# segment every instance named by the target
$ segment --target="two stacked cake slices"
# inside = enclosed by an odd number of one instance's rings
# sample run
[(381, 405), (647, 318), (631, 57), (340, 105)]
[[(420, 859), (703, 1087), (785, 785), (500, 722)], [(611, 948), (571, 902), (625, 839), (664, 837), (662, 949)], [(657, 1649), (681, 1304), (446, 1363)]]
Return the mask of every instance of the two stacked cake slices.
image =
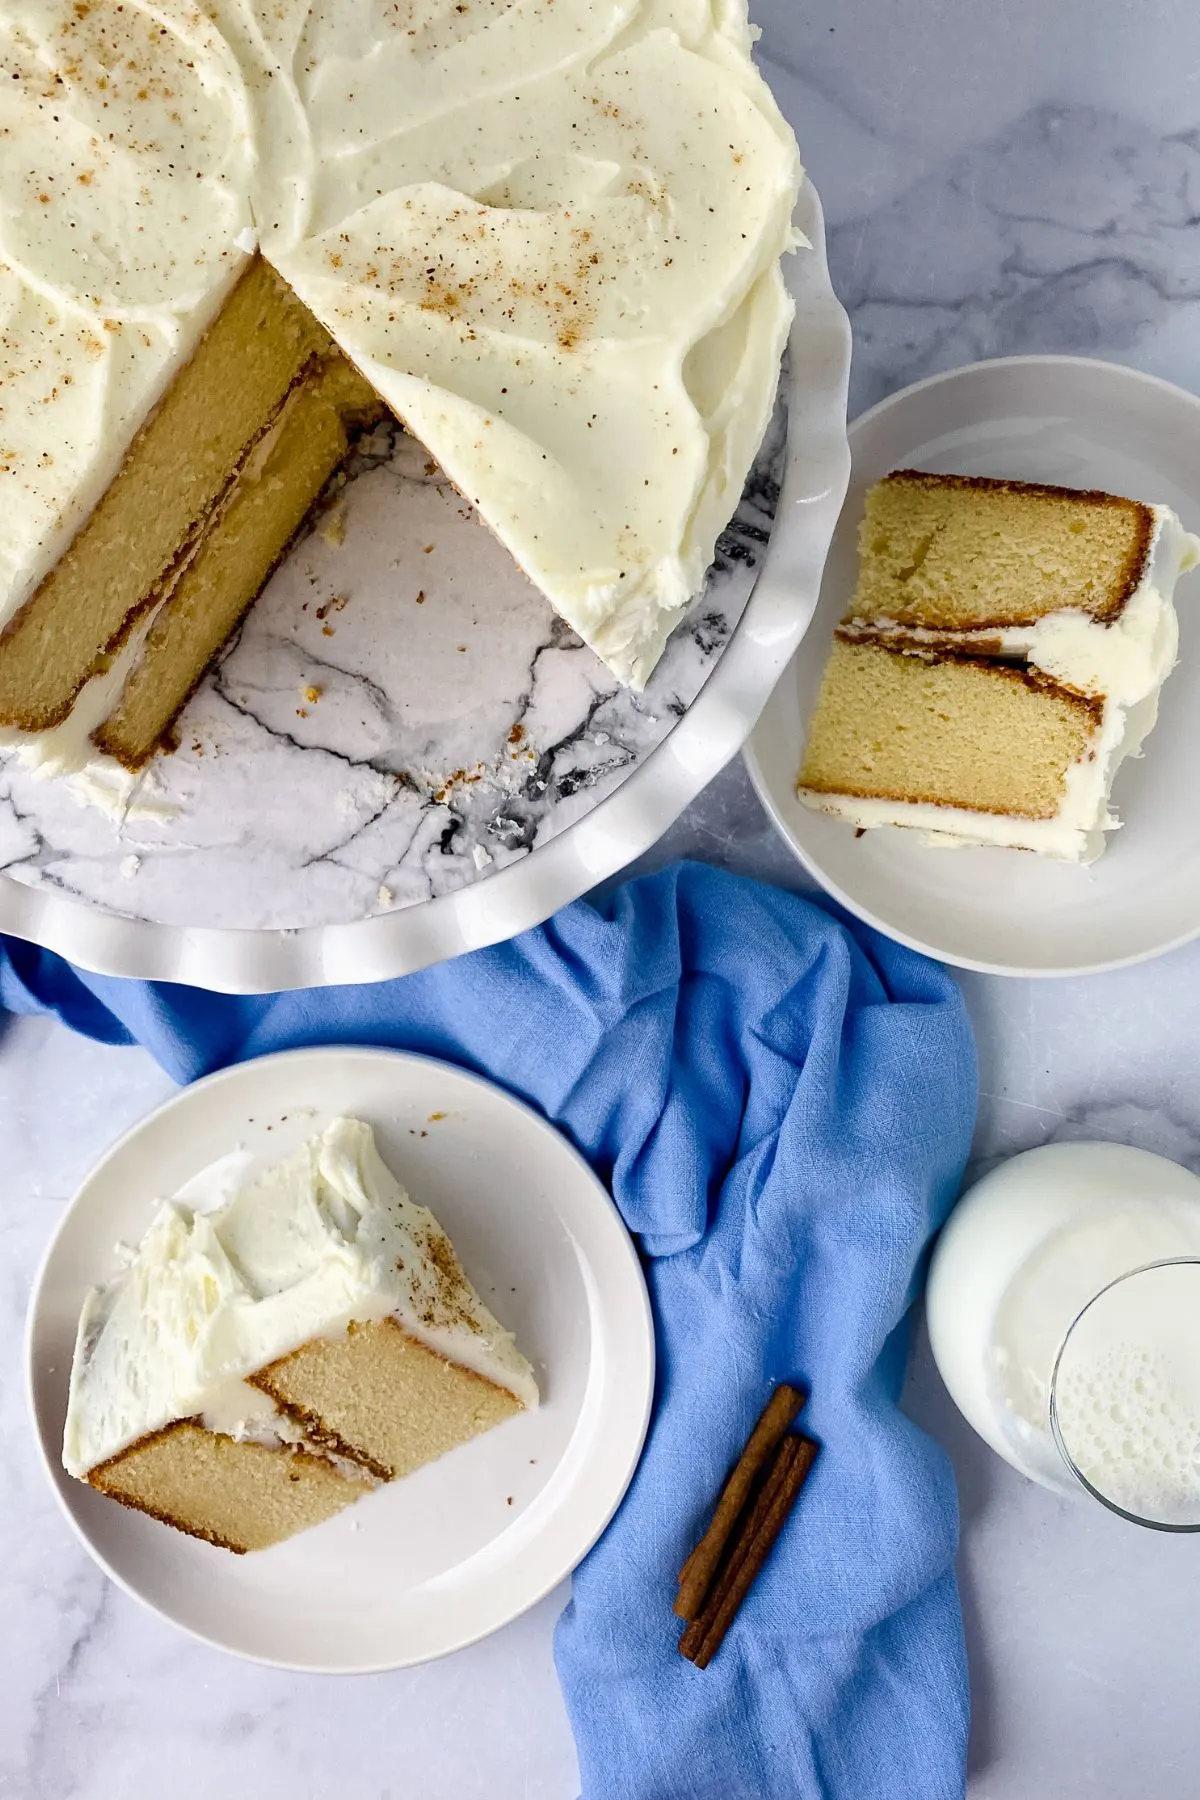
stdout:
[(802, 801), (865, 828), (889, 824), (917, 828), (934, 841), (1005, 845), (1085, 862), (1098, 856), (1113, 825), (1108, 798), (1118, 764), (1138, 751), (1156, 718), (1159, 691), (1177, 657), (1177, 625), (1171, 597), (1178, 577), (1200, 559), (1200, 546), (1169, 509), (1095, 492), (900, 470), (870, 489), (859, 537), (860, 579), (824, 674), (797, 788)]

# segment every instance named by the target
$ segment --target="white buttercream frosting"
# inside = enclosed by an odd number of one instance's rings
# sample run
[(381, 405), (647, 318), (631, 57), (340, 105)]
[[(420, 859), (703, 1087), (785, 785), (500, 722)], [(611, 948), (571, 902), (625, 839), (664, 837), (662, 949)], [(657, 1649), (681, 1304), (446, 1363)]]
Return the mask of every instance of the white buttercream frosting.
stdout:
[(257, 242), (566, 618), (625, 681), (641, 684), (703, 575), (769, 418), (791, 306), (778, 269), (801, 173), (794, 140), (752, 63), (744, 0), (203, 0), (10, 0), (0, 17), (0, 61), (17, 76), (0, 84), (0, 489), (6, 528), (0, 544), (0, 622), (31, 593), (110, 482), (137, 427), (192, 349)]
[(198, 1417), (230, 1435), (293, 1441), (292, 1434), (245, 1379), (313, 1338), (341, 1335), (350, 1324), (393, 1316), (407, 1332), (430, 1348), (509, 1391), (528, 1408), (539, 1404), (534, 1370), (467, 1280), (433, 1214), (412, 1201), (381, 1160), (369, 1125), (343, 1117), (285, 1160), (206, 1211), (212, 1183), (188, 1184), (191, 1198), (164, 1202), (125, 1270), (109, 1286), (91, 1291), (81, 1311), (62, 1454), (67, 1471), (79, 1477), (145, 1436), (180, 1419)]
[(0, 494), (5, 528), (0, 537), (0, 624), (17, 608), (52, 566), (113, 478), (135, 431), (193, 349), (244, 260), (234, 241), (252, 222), (250, 195), (256, 158), (243, 77), (227, 41), (202, 9), (183, 0), (116, 6), (105, 0), (7, 0), (0, 17), (0, 325)]
[(1172, 597), (1179, 577), (1200, 563), (1200, 539), (1185, 530), (1172, 509), (1156, 505), (1151, 542), (1140, 581), (1113, 622), (1102, 623), (1081, 612), (1065, 610), (1046, 615), (1033, 624), (961, 633), (926, 630), (885, 621), (856, 621), (840, 628), (849, 636), (866, 635), (910, 643), (1023, 660), (1069, 688), (1105, 699), (1099, 727), (1081, 758), (1066, 771), (1061, 805), (1052, 819), (1033, 819), (920, 802), (825, 794), (799, 787), (798, 796), (809, 807), (832, 814), (864, 830), (890, 825), (913, 829), (929, 847), (948, 848), (989, 845), (1030, 850), (1061, 860), (1091, 863), (1103, 852), (1106, 833), (1120, 826), (1108, 803), (1119, 764), (1138, 753), (1156, 720), (1161, 687), (1177, 661), (1178, 625)]

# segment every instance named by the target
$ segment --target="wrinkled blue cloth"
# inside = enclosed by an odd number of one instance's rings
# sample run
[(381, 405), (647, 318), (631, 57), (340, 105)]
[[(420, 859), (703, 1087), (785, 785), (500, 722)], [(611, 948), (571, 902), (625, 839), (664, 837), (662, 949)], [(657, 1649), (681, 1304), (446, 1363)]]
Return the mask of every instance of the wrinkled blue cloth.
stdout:
[[(555, 1639), (558, 1668), (578, 1747), (584, 1800), (949, 1800), (963, 1793), (968, 1698), (960, 1617), (953, 1572), (958, 1512), (947, 1460), (896, 1408), (911, 1304), (926, 1243), (953, 1199), (968, 1150), (977, 1090), (972, 1040), (956, 986), (936, 965), (787, 894), (701, 866), (683, 865), (631, 883), (597, 906), (581, 901), (518, 940), (388, 984), (243, 999), (84, 975), (36, 948), (10, 940), (0, 961), (0, 1002), (12, 1011), (54, 1010), (72, 1027), (110, 1042), (141, 1042), (180, 1081), (239, 1059), (317, 1041), (415, 1048), (482, 1071), (544, 1110), (594, 1163), (640, 1242), (652, 1299), (659, 1356), (654, 1413), (643, 1459), (617, 1518), (579, 1569)], [(673, 1580), (773, 1382), (786, 1377), (812, 1386), (804, 1424), (824, 1445), (812, 1477), (720, 1652), (703, 1673), (678, 1657)]]

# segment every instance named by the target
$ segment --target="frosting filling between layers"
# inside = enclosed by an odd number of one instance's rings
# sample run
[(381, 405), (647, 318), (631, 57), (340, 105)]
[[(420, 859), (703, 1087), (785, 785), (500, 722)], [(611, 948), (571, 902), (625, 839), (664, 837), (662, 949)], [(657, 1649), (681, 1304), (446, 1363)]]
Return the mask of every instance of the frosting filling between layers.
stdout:
[(1109, 806), (1110, 787), (1122, 761), (1138, 754), (1157, 717), (1160, 690), (1177, 659), (1178, 627), (1172, 596), (1179, 577), (1200, 563), (1200, 539), (1185, 530), (1171, 508), (1155, 506), (1152, 539), (1142, 578), (1115, 620), (1106, 625), (1076, 611), (1048, 614), (1032, 625), (957, 633), (880, 620), (844, 622), (838, 633), (850, 640), (870, 639), (899, 650), (906, 644), (932, 654), (990, 655), (998, 659), (1026, 663), (1077, 692), (1104, 698), (1101, 725), (1084, 756), (1066, 770), (1060, 809), (1053, 819), (1031, 819), (922, 802), (826, 794), (798, 787), (798, 797), (811, 808), (831, 813), (864, 830), (892, 824), (914, 829), (929, 846), (951, 848), (989, 845), (1026, 849), (1063, 860), (1092, 862), (1104, 851), (1105, 833), (1120, 826)]
[(413, 1339), (512, 1393), (527, 1408), (539, 1404), (534, 1371), (462, 1272), (449, 1241), (428, 1211), (411, 1200), (380, 1159), (369, 1125), (339, 1118), (319, 1137), (207, 1212), (183, 1197), (163, 1204), (124, 1273), (108, 1287), (90, 1293), (81, 1311), (62, 1456), (69, 1473), (80, 1477), (137, 1441), (177, 1420), (197, 1417), (232, 1436), (253, 1436), (264, 1427), (287, 1442), (245, 1379), (314, 1338), (342, 1335), (349, 1325), (392, 1316)]

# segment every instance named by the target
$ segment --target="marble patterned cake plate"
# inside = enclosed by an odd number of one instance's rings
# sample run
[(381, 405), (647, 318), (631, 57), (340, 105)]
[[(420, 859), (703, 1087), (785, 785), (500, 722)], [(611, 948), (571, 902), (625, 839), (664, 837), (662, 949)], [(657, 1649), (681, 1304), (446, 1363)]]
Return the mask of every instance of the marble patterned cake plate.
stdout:
[[(196, 1083), (138, 1124), (90, 1173), (59, 1223), (31, 1295), (27, 1347), (28, 1398), (45, 1471), (68, 1521), (96, 1561), (125, 1591), (194, 1637), (252, 1660), (315, 1673), (352, 1673), (403, 1667), (448, 1653), (496, 1630), (547, 1594), (581, 1560), (613, 1514), (637, 1466), (649, 1414), (655, 1366), (650, 1306), (636, 1253), (609, 1194), (584, 1160), (545, 1119), (481, 1078), (428, 1058), (400, 1052), (341, 1047), (282, 1053), (245, 1063)], [(60, 1459), (76, 1324), (87, 1289), (114, 1273), (116, 1245), (141, 1238), (160, 1198), (239, 1146), (253, 1155), (250, 1177), (307, 1141), (341, 1113), (370, 1123), (386, 1163), (444, 1225), (484, 1299), (534, 1363), (541, 1404), (310, 1530), (262, 1552), (233, 1556), (123, 1507), (66, 1475)]]
[(909, 832), (887, 827), (857, 836), (852, 827), (802, 806), (794, 790), (807, 726), (836, 624), (844, 611), (856, 577), (856, 535), (868, 485), (901, 466), (1104, 489), (1173, 506), (1189, 529), (1200, 532), (1200, 399), (1176, 387), (1126, 368), (1082, 358), (1032, 355), (984, 362), (923, 381), (881, 403), (855, 422), (850, 433), (854, 470), (844, 513), (834, 537), (814, 624), (764, 711), (746, 749), (747, 764), (760, 796), (784, 838), (825, 888), (856, 914), (901, 941), (951, 963), (992, 973), (1032, 976), (1079, 974), (1136, 963), (1200, 934), (1200, 817), (1193, 797), (1200, 763), (1200, 571), (1182, 577), (1176, 596), (1180, 625), (1180, 661), (1162, 690), (1159, 717), (1142, 756), (1118, 770), (1112, 800), (1123, 822), (1096, 863), (1086, 868), (999, 848), (930, 849)]
[(156, 761), (122, 820), (78, 803), (63, 782), (41, 780), (10, 757), (0, 765), (0, 926), (98, 971), (245, 992), (388, 978), (527, 929), (645, 851), (738, 749), (806, 627), (848, 475), (845, 418), (850, 329), (829, 284), (819, 201), (806, 183), (796, 218), (813, 247), (786, 259), (797, 311), (777, 413), (706, 584), (643, 694), (629, 694), (563, 624), (411, 440), (381, 432), (359, 452), (349, 480), (290, 555), (181, 719), (178, 751)]

